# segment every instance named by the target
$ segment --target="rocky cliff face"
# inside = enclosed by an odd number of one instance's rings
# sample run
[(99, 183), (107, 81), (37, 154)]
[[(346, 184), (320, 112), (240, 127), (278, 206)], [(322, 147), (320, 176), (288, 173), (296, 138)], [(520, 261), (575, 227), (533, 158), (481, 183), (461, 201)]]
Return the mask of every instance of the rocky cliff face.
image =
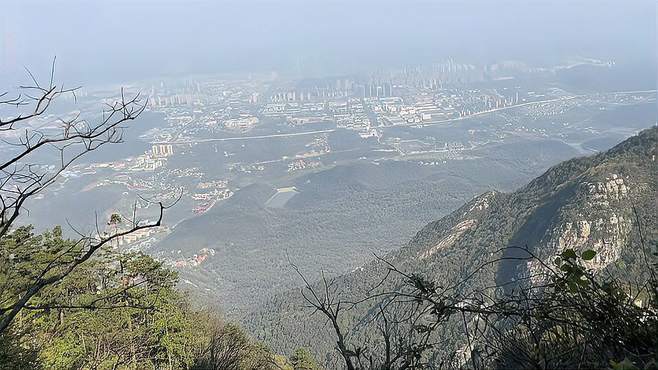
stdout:
[[(503, 257), (512, 257), (522, 252), (509, 246), (523, 246), (547, 262), (567, 247), (579, 251), (590, 249), (597, 251), (596, 257), (589, 262), (592, 268), (621, 274), (630, 279), (641, 270), (637, 267), (640, 260), (639, 244), (658, 241), (657, 191), (658, 169), (656, 146), (658, 139), (658, 127), (644, 131), (603, 154), (562, 162), (514, 193), (489, 192), (481, 195), (448, 216), (427, 225), (402, 249), (388, 255), (386, 259), (403, 271), (421, 273), (441, 285), (460, 280), (487, 262)], [(245, 319), (246, 324), (259, 337), (279, 351), (286, 352), (301, 346), (313, 348), (320, 357), (331, 356), (335, 342), (331, 333), (324, 327), (322, 317), (309, 317), (298, 291), (272, 299)], [(372, 262), (338, 278), (337, 283), (342, 300), (356, 300), (371, 291), (385, 273), (385, 269), (379, 262)], [(469, 280), (472, 286), (505, 285), (521, 276), (534, 275), (540, 267), (538, 263), (515, 260), (505, 260), (496, 263)], [(355, 341), (368, 341), (372, 329), (366, 324), (373, 313), (366, 307), (352, 310), (342, 324), (351, 329), (347, 339)], [(391, 287), (398, 283), (389, 281)]]

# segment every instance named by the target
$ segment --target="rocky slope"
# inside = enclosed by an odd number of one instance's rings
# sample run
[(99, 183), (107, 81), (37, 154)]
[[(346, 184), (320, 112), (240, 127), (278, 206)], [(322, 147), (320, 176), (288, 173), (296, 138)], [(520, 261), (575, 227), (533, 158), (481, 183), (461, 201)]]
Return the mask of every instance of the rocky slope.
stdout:
[[(657, 154), (658, 128), (653, 127), (625, 141), (608, 151), (594, 156), (574, 159), (561, 163), (513, 193), (489, 192), (481, 195), (449, 215), (424, 227), (406, 246), (388, 255), (386, 259), (403, 271), (421, 273), (439, 284), (447, 284), (465, 277), (481, 265), (500, 257), (515, 255), (509, 246), (524, 246), (545, 260), (567, 248), (579, 250), (593, 249), (598, 252), (590, 267), (620, 273), (629, 278), (639, 273), (639, 259), (640, 229), (647, 244), (655, 243), (658, 238), (657, 194), (658, 170)], [(244, 321), (254, 334), (280, 352), (289, 352), (300, 346), (312, 348), (321, 359), (331, 360), (335, 341), (322, 316), (309, 316), (298, 290), (274, 297), (263, 306), (255, 309)], [(364, 296), (380, 281), (386, 270), (380, 262), (372, 262), (337, 278), (338, 293), (343, 300), (355, 300)], [(470, 280), (471, 286), (500, 285), (531, 272), (538, 267), (532, 263), (507, 260), (493, 264)], [(341, 324), (350, 330), (346, 339), (356, 343), (367, 342), (373, 331), (366, 323), (372, 314), (370, 306), (360, 306), (346, 313)]]

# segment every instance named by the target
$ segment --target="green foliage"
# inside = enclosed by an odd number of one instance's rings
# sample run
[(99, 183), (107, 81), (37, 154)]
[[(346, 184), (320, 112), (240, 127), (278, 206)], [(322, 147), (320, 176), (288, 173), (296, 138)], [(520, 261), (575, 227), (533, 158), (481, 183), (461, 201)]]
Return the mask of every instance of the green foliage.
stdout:
[(0, 369), (22, 370), (23, 369), (37, 369), (41, 366), (38, 359), (39, 353), (30, 345), (30, 332), (24, 331), (20, 333), (6, 334), (0, 336)]
[(197, 359), (192, 368), (199, 370), (225, 370), (258, 369), (273, 369), (286, 368), (287, 362), (281, 358), (272, 354), (272, 352), (261, 344), (250, 339), (246, 333), (238, 326), (234, 324), (227, 324), (210, 326), (207, 334), (210, 342), (204, 347), (204, 351)]
[(108, 222), (109, 225), (118, 225), (122, 223), (122, 218), (119, 214), (113, 213), (113, 215), (112, 213)]
[[(187, 297), (175, 288), (178, 278), (176, 273), (150, 257), (140, 253), (120, 253), (108, 249), (102, 251), (94, 258), (80, 265), (61, 281), (46, 287), (32, 298), (0, 339), (0, 368), (21, 369), (147, 369), (162, 368), (177, 369), (190, 368), (203, 362), (208, 349), (216, 343), (217, 333), (221, 333), (224, 343), (238, 343), (245, 349), (236, 354), (237, 369), (268, 368), (264, 364), (274, 363), (274, 354), (254, 342), (235, 325), (223, 324), (214, 316), (193, 309)], [(37, 236), (31, 227), (22, 227), (5, 236), (0, 242), (2, 261), (0, 273), (0, 302), (4, 307), (10, 305), (17, 295), (29, 288), (46, 266), (61, 265), (64, 269), (71, 258), (70, 252), (81, 248), (76, 242), (64, 239), (59, 227)], [(220, 361), (218, 369), (225, 368)]]
[(294, 370), (317, 370), (321, 369), (317, 363), (315, 359), (308, 349), (304, 348), (298, 348), (293, 354), (290, 359)]
[(611, 368), (614, 370), (639, 370), (639, 368), (633, 364), (634, 363), (627, 358), (625, 358), (621, 361), (617, 362), (613, 360), (612, 362), (611, 360)]
[[(57, 227), (40, 235), (34, 235), (32, 227), (22, 227), (5, 236), (0, 241), (0, 290), (0, 307), (9, 307), (16, 298), (16, 293), (25, 291), (39, 278), (46, 278), (59, 273), (68, 266), (74, 256), (81, 250), (82, 246), (62, 238), (61, 228)], [(46, 275), (42, 275), (48, 266), (53, 266)]]
[(581, 258), (585, 261), (587, 261), (591, 260), (596, 256), (596, 252), (592, 250), (586, 250), (581, 254)]
[(580, 261), (587, 261), (591, 260), (595, 257), (596, 252), (592, 250), (585, 250), (579, 258), (576, 251), (572, 249), (565, 249), (555, 260), (555, 265), (564, 273), (561, 275), (556, 275), (559, 279), (558, 283), (560, 287), (565, 287), (572, 292), (577, 292), (580, 287), (586, 287), (592, 282), (588, 277), (586, 269)]
[[(578, 255), (573, 249), (566, 249), (554, 260), (559, 269), (540, 290), (529, 288), (520, 297), (521, 304), (515, 306), (517, 319), (510, 326), (508, 321), (505, 334), (494, 338), (491, 342), (493, 347), (500, 348), (501, 342), (503, 349), (497, 356), (498, 368), (526, 368), (540, 364), (548, 368), (601, 368), (609, 365), (613, 369), (655, 369), (658, 352), (658, 308), (655, 304), (658, 293), (651, 277), (646, 282), (634, 285), (614, 275), (598, 276), (586, 264), (596, 256), (595, 251), (587, 250)], [(644, 263), (648, 275), (653, 276), (654, 272), (652, 264)]]

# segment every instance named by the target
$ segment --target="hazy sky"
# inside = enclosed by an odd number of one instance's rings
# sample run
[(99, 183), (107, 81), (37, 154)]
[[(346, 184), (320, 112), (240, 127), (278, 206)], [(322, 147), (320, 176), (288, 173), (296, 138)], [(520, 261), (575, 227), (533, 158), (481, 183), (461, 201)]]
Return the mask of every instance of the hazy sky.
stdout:
[(46, 69), (53, 56), (57, 54), (60, 77), (85, 83), (125, 81), (167, 75), (240, 71), (299, 70), (310, 72), (347, 72), (374, 66), (429, 62), (451, 56), (464, 61), (495, 61), (503, 59), (523, 59), (538, 63), (565, 56), (586, 56), (608, 58), (646, 65), (656, 61), (656, 0), (582, 1), (573, 0), (555, 1), (448, 1), (268, 0), (217, 1), (163, 0), (5, 0), (0, 15), (0, 82), (13, 81), (25, 65), (37, 71)]

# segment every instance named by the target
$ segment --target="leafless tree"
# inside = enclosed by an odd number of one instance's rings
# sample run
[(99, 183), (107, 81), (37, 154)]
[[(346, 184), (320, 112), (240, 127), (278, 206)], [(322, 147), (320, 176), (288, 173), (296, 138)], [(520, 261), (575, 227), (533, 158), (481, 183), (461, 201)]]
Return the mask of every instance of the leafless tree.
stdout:
[[(657, 292), (653, 278), (655, 266), (647, 263), (650, 278), (633, 289), (616, 277), (599, 278), (582, 263), (594, 257), (593, 251), (587, 251), (580, 255), (568, 248), (552, 262), (542, 260), (525, 247), (508, 247), (519, 251), (515, 257), (494, 258), (455, 282), (442, 286), (419, 275), (402, 271), (385, 259), (377, 257), (388, 271), (365, 298), (357, 301), (340, 300), (335, 279), (322, 278), (318, 283), (310, 283), (293, 263), (293, 268), (303, 281), (302, 295), (309, 308), (324, 315), (333, 328), (337, 341), (336, 349), (348, 369), (487, 368), (564, 368), (608, 366), (611, 359), (621, 360), (630, 359), (641, 365), (649, 364), (656, 355), (658, 327)], [(470, 287), (473, 277), (500, 262), (509, 259), (532, 261), (542, 266), (541, 271), (531, 276), (523, 276), (514, 281), (515, 288), (507, 292), (502, 285)], [(351, 344), (345, 339), (348, 328), (340, 327), (341, 317), (350, 309), (367, 303), (371, 322), (376, 324), (379, 337), (369, 341), (370, 349), (363, 343)], [(636, 300), (640, 294), (651, 296), (647, 305), (638, 306)]]
[[(82, 118), (79, 113), (71, 117), (54, 119), (57, 123), (57, 129), (39, 128), (38, 120), (51, 118), (49, 111), (57, 99), (67, 95), (77, 100), (76, 93), (80, 87), (70, 88), (55, 84), (55, 60), (53, 60), (48, 83), (43, 85), (28, 69), (30, 83), (19, 87), (15, 95), (5, 92), (0, 94), (0, 112), (10, 110), (15, 113), (8, 117), (0, 115), (0, 137), (6, 149), (0, 162), (0, 240), (11, 233), (20, 215), (24, 213), (29, 200), (42, 193), (59, 179), (63, 172), (81, 158), (109, 144), (122, 143), (124, 129), (129, 122), (138, 119), (148, 104), (137, 94), (127, 97), (122, 88), (119, 99), (106, 104), (99, 119), (95, 122)], [(0, 307), (0, 334), (6, 330), (19, 312), (26, 308), (33, 308), (29, 301), (44, 288), (61, 281), (80, 265), (90, 259), (100, 249), (125, 236), (140, 230), (160, 226), (164, 212), (169, 206), (154, 202), (160, 208), (155, 221), (140, 220), (134, 211), (125, 228), (108, 233), (97, 221), (94, 232), (79, 233), (79, 238), (75, 244), (60, 253), (47, 263), (28, 286)], [(39, 163), (39, 158), (53, 158), (53, 163)]]
[(236, 370), (248, 368), (251, 369), (280, 369), (272, 353), (259, 346), (255, 343), (237, 326), (233, 324), (227, 324), (210, 314), (208, 318), (210, 330), (209, 334), (210, 338), (209, 342), (205, 345), (196, 362), (192, 368), (201, 370)]

